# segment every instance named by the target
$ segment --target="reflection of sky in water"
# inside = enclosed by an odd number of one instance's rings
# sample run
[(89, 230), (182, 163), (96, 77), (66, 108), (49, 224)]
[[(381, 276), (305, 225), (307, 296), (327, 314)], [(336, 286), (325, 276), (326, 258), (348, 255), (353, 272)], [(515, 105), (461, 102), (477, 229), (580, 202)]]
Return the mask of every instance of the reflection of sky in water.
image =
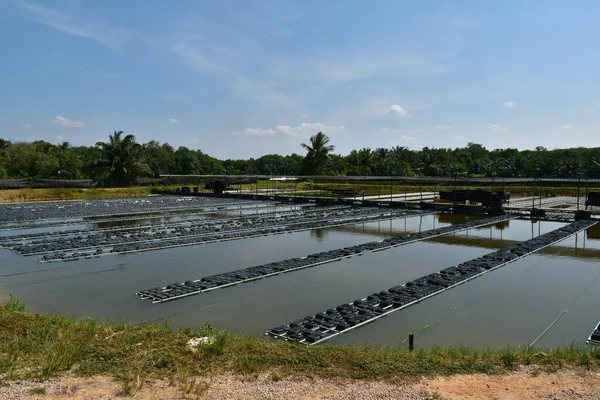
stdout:
[[(61, 312), (68, 315), (164, 322), (166, 318), (174, 326), (200, 326), (209, 321), (218, 327), (245, 334), (260, 335), (271, 328), (448, 267), (560, 227), (562, 223), (542, 221), (514, 220), (496, 225), (352, 258), (158, 305), (140, 300), (133, 294), (138, 290), (328, 250), (466, 221), (475, 217), (440, 214), (412, 217), (226, 242), (63, 263), (41, 264), (34, 259), (21, 257), (6, 250), (0, 250), (0, 298), (11, 292), (40, 312)], [(587, 337), (597, 318), (597, 285), (592, 285), (600, 272), (594, 257), (600, 253), (600, 228), (594, 227), (540, 253), (523, 259), (426, 301), (335, 339), (332, 343), (366, 343), (399, 344), (408, 332), (419, 332), (416, 345), (459, 344), (478, 346), (524, 345), (529, 343), (567, 306), (570, 311), (541, 339), (540, 344), (553, 346)]]

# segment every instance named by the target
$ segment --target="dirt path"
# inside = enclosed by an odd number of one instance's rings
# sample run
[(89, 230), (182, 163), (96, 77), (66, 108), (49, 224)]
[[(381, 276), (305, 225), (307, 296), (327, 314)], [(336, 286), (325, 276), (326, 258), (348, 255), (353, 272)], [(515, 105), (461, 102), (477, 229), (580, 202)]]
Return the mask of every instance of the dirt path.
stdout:
[(497, 399), (523, 400), (538, 399), (568, 400), (575, 399), (600, 399), (600, 374), (577, 371), (566, 371), (536, 374), (530, 369), (499, 376), (475, 375), (459, 375), (447, 378), (424, 379), (417, 384), (403, 385), (381, 382), (369, 382), (338, 379), (325, 379), (310, 377), (293, 377), (281, 379), (276, 375), (268, 374), (256, 378), (239, 375), (223, 375), (182, 383), (173, 383), (158, 380), (148, 381), (132, 396), (123, 396), (120, 382), (106, 377), (83, 378), (67, 377), (44, 383), (20, 382), (0, 386), (0, 400), (41, 399), (53, 400), (57, 399), (94, 400), (134, 398), (139, 400), (162, 399), (166, 400), (185, 399), (299, 399), (303, 400), (322, 399), (377, 399), (420, 400), (447, 399), (452, 400)]

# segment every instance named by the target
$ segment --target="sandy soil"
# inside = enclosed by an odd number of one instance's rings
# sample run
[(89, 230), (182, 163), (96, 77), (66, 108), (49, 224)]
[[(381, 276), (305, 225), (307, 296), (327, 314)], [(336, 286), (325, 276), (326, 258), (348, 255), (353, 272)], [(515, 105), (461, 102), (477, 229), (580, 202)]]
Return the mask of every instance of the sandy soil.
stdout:
[[(296, 399), (301, 400), (324, 399), (378, 399), (421, 400), (446, 399), (452, 400), (497, 399), (523, 400), (538, 399), (568, 400), (575, 399), (600, 399), (600, 374), (577, 371), (566, 371), (537, 374), (528, 369), (509, 374), (498, 376), (476, 375), (459, 375), (447, 378), (423, 379), (416, 384), (398, 385), (386, 382), (370, 382), (339, 379), (324, 379), (312, 377), (288, 377), (280, 380), (277, 375), (267, 374), (256, 377), (237, 375), (222, 375), (185, 382), (173, 382), (158, 380), (147, 380), (133, 396), (122, 395), (122, 385), (113, 379), (105, 377), (82, 378), (76, 377), (66, 377), (43, 383), (28, 381), (5, 383), (0, 386), (0, 400), (41, 399), (53, 400), (57, 399), (96, 400), (133, 398), (141, 400), (162, 399), (166, 400), (185, 399)], [(32, 394), (33, 390), (43, 388), (44, 394)]]

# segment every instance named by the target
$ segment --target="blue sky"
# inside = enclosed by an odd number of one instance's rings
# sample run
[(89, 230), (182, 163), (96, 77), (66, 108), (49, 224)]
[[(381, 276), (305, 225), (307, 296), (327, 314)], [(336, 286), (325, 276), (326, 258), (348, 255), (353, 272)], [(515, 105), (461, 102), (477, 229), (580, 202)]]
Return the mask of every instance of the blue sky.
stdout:
[(550, 148), (600, 145), (600, 1), (425, 1), (305, 1), (83, 0), (0, 0), (0, 137), (12, 140), (68, 141), (77, 145), (91, 145), (116, 129), (135, 134), (139, 141), (155, 140), (201, 150), (218, 158), (248, 158), (270, 153), (303, 153), (299, 145), (320, 129), (329, 135), (339, 154), (361, 147), (458, 147), (473, 141), (491, 148), (504, 147), (531, 148), (541, 145)]

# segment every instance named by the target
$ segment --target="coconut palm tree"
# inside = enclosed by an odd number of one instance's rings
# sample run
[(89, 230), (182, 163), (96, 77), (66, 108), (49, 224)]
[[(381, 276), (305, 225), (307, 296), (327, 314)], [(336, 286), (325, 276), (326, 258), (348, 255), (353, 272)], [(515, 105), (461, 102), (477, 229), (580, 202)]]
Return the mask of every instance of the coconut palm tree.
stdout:
[(323, 174), (327, 166), (329, 158), (329, 153), (335, 150), (335, 146), (329, 144), (330, 138), (322, 132), (319, 132), (310, 138), (310, 145), (303, 143), (301, 145), (307, 152), (305, 160), (307, 171), (311, 174)]
[(135, 141), (135, 137), (131, 134), (123, 137), (123, 131), (115, 131), (109, 138), (108, 142), (97, 142), (96, 145), (100, 150), (101, 160), (96, 162), (95, 167), (100, 176), (108, 178), (111, 183), (121, 186), (126, 186), (132, 184), (136, 177), (150, 175), (152, 172), (150, 168), (146, 163), (142, 161), (142, 155), (141, 146)]

